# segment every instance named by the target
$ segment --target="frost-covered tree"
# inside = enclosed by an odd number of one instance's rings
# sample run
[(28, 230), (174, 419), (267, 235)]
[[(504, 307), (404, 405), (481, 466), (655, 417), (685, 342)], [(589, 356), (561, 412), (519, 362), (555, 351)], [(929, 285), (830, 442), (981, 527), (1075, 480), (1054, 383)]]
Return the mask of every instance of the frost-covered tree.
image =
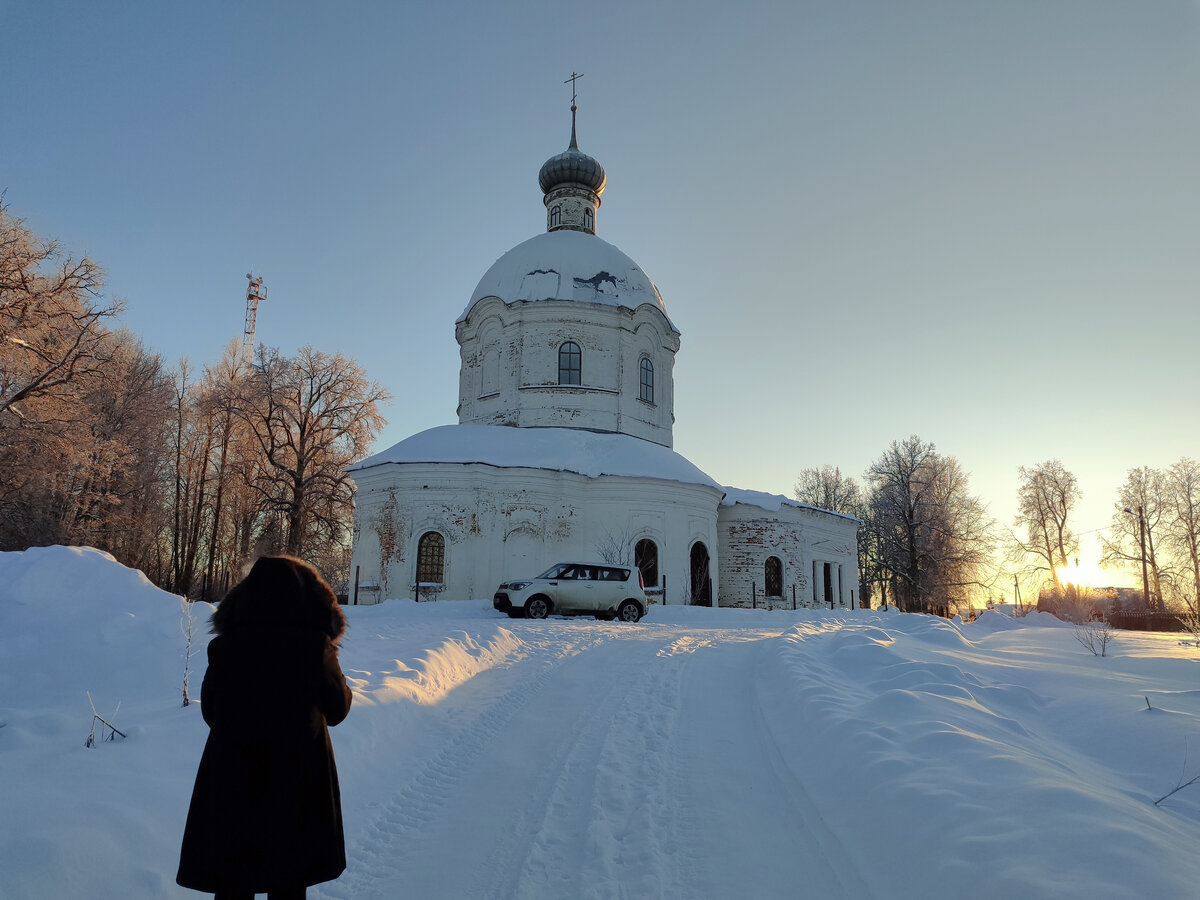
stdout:
[(345, 540), (352, 515), (353, 486), (346, 467), (364, 456), (384, 422), (378, 407), (390, 399), (389, 393), (376, 382), (370, 382), (358, 363), (340, 354), (328, 355), (306, 346), (292, 359), (273, 350), (261, 349), (251, 376), (243, 382), (238, 411), (265, 463), (252, 483), (265, 509), (278, 516), (281, 550), (299, 556)]
[(26, 406), (36, 398), (73, 398), (72, 389), (87, 379), (101, 374), (111, 351), (106, 324), (118, 315), (121, 305), (101, 300), (105, 274), (98, 264), (87, 258), (77, 260), (64, 252), (57, 243), (39, 238), (0, 204), (0, 428), (12, 425), (13, 420), (39, 414)]
[(1165, 543), (1172, 556), (1175, 570), (1172, 593), (1178, 598), (1179, 604), (1190, 616), (1195, 631), (1200, 631), (1200, 464), (1185, 456), (1167, 470), (1168, 510)]
[(991, 557), (995, 542), (993, 524), (982, 501), (969, 493), (967, 476), (956, 459), (937, 453), (934, 445), (914, 435), (903, 441), (895, 441), (864, 474), (870, 490), (867, 499), (868, 526), (878, 541), (879, 564), (889, 573), (898, 606), (905, 611), (947, 613), (953, 604), (964, 599), (968, 588), (991, 581)]
[(802, 470), (794, 486), (794, 498), (800, 502), (835, 512), (861, 517), (863, 512), (862, 489), (853, 477), (843, 476), (838, 467), (827, 465), (816, 468), (809, 468)]
[[(1110, 536), (1103, 540), (1103, 562), (1139, 572), (1144, 560), (1148, 584), (1148, 596), (1143, 599), (1150, 608), (1161, 604), (1163, 579), (1165, 574), (1160, 554), (1164, 541), (1171, 510), (1168, 479), (1163, 471), (1146, 466), (1128, 470), (1126, 481), (1119, 491), (1113, 514)], [(1143, 554), (1143, 528), (1145, 549)]]
[(1050, 578), (1056, 595), (1063, 593), (1059, 569), (1068, 565), (1072, 557), (1078, 554), (1079, 542), (1069, 523), (1069, 519), (1081, 496), (1075, 476), (1056, 458), (1031, 467), (1019, 466), (1018, 510), (1015, 522), (1017, 530), (1013, 537), (1017, 557), (1033, 562), (1026, 570)]

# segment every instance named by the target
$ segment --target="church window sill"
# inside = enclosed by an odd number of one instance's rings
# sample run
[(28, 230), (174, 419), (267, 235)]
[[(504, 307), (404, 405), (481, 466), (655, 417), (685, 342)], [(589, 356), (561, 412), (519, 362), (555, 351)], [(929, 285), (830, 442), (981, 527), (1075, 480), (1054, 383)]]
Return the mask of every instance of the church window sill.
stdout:
[(577, 385), (524, 385), (519, 388), (520, 391), (542, 391), (572, 393), (590, 393), (619, 394), (618, 390), (606, 388)]

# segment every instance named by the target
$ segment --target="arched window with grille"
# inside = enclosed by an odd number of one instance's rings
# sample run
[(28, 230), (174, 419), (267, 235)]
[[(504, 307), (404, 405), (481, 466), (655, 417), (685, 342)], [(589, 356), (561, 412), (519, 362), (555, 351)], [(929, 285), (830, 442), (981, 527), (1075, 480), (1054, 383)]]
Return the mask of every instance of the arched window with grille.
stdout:
[(654, 366), (650, 359), (646, 357), (642, 357), (640, 363), (640, 380), (639, 399), (652, 403), (654, 402)]
[(765, 565), (765, 596), (770, 597), (781, 597), (783, 593), (783, 577), (782, 562), (778, 557), (772, 556), (767, 559)]
[(439, 532), (432, 531), (424, 533), (418, 542), (417, 563), (417, 581), (422, 584), (440, 584), (444, 581), (445, 542), (444, 538)]
[(635, 546), (634, 555), (634, 563), (641, 572), (644, 588), (650, 588), (659, 587), (659, 575), (658, 548), (653, 540), (647, 538), (638, 541)]
[(581, 385), (581, 351), (578, 344), (568, 341), (561, 345), (559, 349), (559, 385)]
[(594, 218), (592, 210), (589, 208), (584, 208), (584, 225), (587, 230), (594, 233)]
[(561, 205), (554, 205), (550, 211), (550, 220), (549, 224), (550, 228), (554, 228), (560, 226), (561, 222)]

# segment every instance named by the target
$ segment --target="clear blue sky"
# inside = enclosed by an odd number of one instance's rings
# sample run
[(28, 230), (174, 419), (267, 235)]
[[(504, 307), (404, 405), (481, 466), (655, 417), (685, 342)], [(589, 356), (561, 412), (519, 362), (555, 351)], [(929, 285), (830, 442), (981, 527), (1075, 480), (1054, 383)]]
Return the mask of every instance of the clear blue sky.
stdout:
[(480, 276), (504, 251), (545, 228), (536, 172), (569, 138), (569, 74), (580, 71), (580, 142), (609, 172), (598, 232), (637, 260), (657, 283), (684, 342), (677, 359), (675, 447), (720, 482), (788, 494), (800, 469), (830, 463), (858, 477), (892, 440), (916, 433), (959, 459), (1000, 523), (1011, 524), (1018, 467), (1056, 457), (1078, 475), (1084, 494), (1077, 529), (1105, 528), (1126, 469), (1200, 456), (1200, 166), (1200, 5), (1195, 0), (1036, 2), (465, 3), (118, 3), (0, 0), (1, 185), (12, 213), (107, 268), (111, 293), (128, 301), (124, 324), (170, 361), (210, 364), (243, 328), (245, 272), (262, 273), (270, 293), (258, 318), (258, 340), (290, 353), (303, 344), (351, 354), (397, 397), (377, 450), (426, 427), (456, 421), (458, 355), (452, 327)]

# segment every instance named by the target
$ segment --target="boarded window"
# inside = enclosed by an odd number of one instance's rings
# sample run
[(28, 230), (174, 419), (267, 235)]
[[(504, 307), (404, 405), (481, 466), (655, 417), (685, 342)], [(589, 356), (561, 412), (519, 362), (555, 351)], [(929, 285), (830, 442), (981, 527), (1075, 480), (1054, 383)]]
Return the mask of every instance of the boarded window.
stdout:
[(442, 583), (444, 579), (445, 544), (444, 537), (438, 532), (427, 532), (420, 539), (418, 546), (417, 580), (421, 583)]

